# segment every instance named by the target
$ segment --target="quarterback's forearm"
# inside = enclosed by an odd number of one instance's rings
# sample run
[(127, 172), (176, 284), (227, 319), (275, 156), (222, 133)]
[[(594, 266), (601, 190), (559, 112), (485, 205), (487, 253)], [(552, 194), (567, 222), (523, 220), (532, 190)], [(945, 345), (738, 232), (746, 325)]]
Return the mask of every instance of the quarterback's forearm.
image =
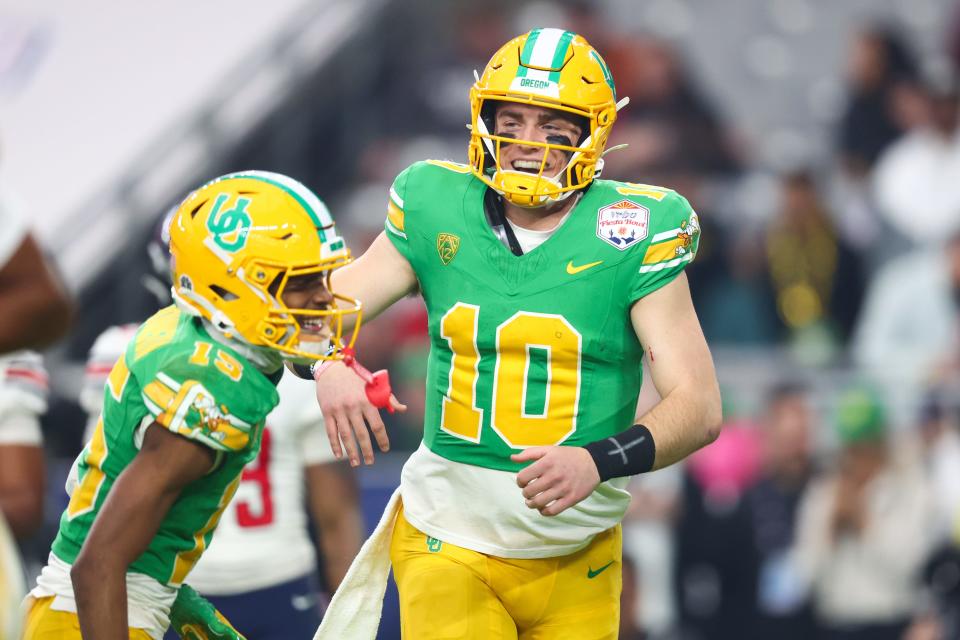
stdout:
[(631, 309), (631, 317), (636, 334), (646, 351), (651, 379), (662, 399), (638, 420), (647, 427), (655, 444), (656, 452), (653, 469), (669, 466), (716, 439), (719, 433), (722, 416), (719, 387), (712, 358), (693, 306), (685, 273), (679, 275), (676, 279), (636, 302)]
[(716, 378), (678, 385), (664, 396), (661, 401), (640, 418), (639, 422), (648, 428), (657, 446), (653, 469), (659, 469), (678, 462), (698, 449), (714, 441), (719, 434), (722, 418), (720, 393)]
[(332, 275), (331, 285), (334, 293), (344, 295), (359, 300), (363, 306), (363, 318), (365, 322), (371, 320), (399, 299), (416, 290), (417, 280), (410, 263), (400, 253), (385, 234), (381, 233), (366, 251), (352, 263), (336, 270)]

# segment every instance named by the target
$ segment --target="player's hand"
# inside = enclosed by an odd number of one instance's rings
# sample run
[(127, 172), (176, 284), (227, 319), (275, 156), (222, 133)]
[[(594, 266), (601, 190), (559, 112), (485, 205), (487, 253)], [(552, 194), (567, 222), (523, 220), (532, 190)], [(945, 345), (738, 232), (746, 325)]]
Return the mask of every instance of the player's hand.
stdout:
[(213, 605), (188, 585), (183, 585), (179, 590), (177, 597), (170, 611), (171, 628), (184, 640), (245, 640), (245, 637), (234, 628)]
[(511, 460), (518, 462), (536, 461), (518, 473), (517, 484), (522, 490), (527, 506), (532, 509), (537, 509), (542, 515), (551, 516), (557, 515), (590, 495), (600, 482), (599, 474), (590, 453), (582, 447), (560, 446), (542, 446), (528, 448), (517, 454), (511, 455)]
[[(359, 466), (361, 457), (367, 465), (374, 463), (374, 454), (370, 434), (372, 433), (380, 450), (384, 452), (389, 451), (389, 440), (378, 409), (372, 405), (367, 397), (364, 381), (340, 361), (327, 368), (319, 377), (316, 383), (316, 393), (318, 402), (325, 419), (325, 425), (332, 451), (337, 458), (342, 458), (345, 449), (351, 465)], [(407, 407), (400, 403), (391, 393), (390, 400), (391, 406), (397, 411), (404, 412)]]

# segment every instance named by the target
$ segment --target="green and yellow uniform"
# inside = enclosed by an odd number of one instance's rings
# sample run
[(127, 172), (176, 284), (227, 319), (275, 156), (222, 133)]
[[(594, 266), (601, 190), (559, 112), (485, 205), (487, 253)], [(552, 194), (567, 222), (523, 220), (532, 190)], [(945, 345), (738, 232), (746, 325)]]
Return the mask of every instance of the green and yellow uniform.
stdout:
[[(53, 598), (52, 610), (76, 612), (72, 591), (63, 580), (63, 570), (75, 561), (94, 522), (115, 481), (137, 454), (148, 426), (155, 424), (212, 449), (216, 453), (212, 471), (186, 487), (172, 506), (146, 550), (128, 568), (128, 582), (171, 588), (178, 588), (209, 544), (221, 514), (236, 491), (244, 465), (257, 456), (265, 416), (278, 404), (276, 388), (282, 369), (271, 377), (261, 372), (235, 349), (211, 338), (200, 320), (171, 306), (157, 313), (140, 327), (123, 355), (113, 367), (105, 388), (103, 410), (92, 439), (75, 462), (75, 483), (68, 482), (70, 500), (51, 550), (51, 565), (45, 568), (32, 595), (36, 598)], [(166, 611), (147, 611), (139, 615), (131, 594), (131, 626), (156, 628), (166, 616)]]
[[(699, 238), (699, 221), (686, 200), (671, 189), (596, 179), (559, 227), (543, 244), (519, 257), (510, 252), (492, 228), (483, 207), (486, 186), (464, 165), (429, 160), (408, 167), (394, 182), (385, 225), (388, 238), (414, 268), (428, 311), (431, 346), (426, 384), (424, 443), (405, 465), (402, 482), (405, 523), (452, 548), (508, 559), (547, 559), (579, 553), (599, 535), (618, 525), (629, 503), (625, 477), (602, 483), (591, 496), (556, 517), (545, 517), (526, 507), (514, 475), (522, 467), (508, 456), (535, 445), (583, 445), (620, 432), (632, 424), (641, 382), (642, 347), (629, 318), (633, 303), (675, 279), (695, 255)], [(603, 578), (619, 581), (619, 566)], [(596, 587), (598, 582), (582, 578), (585, 586)]]

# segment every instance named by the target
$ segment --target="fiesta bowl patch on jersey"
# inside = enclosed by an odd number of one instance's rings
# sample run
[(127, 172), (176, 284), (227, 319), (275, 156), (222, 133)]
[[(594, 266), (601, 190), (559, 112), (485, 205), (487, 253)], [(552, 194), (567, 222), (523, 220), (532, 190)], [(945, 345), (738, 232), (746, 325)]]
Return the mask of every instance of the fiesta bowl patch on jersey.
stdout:
[(624, 250), (630, 246), (646, 238), (649, 232), (649, 209), (628, 200), (621, 201), (599, 208), (597, 215), (597, 225), (596, 236), (620, 250)]

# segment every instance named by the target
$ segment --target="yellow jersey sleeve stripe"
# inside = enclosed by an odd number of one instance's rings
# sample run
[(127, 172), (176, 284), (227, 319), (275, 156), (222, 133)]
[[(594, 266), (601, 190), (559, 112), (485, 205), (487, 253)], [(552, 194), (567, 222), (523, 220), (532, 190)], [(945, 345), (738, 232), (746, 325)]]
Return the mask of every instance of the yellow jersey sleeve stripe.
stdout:
[(157, 380), (154, 380), (145, 386), (143, 390), (144, 397), (150, 401), (155, 406), (162, 410), (166, 410), (175, 397), (175, 392), (167, 386)]
[(428, 159), (426, 162), (432, 165), (444, 168), (455, 173), (466, 174), (471, 172), (471, 167), (465, 164), (441, 160)]
[(116, 402), (120, 402), (126, 384), (130, 376), (128, 368), (125, 361), (125, 354), (121, 356), (112, 368), (107, 380), (107, 386), (112, 396)]
[(683, 239), (677, 238), (671, 241), (652, 245), (648, 247), (643, 259), (643, 264), (646, 265), (656, 263), (675, 258), (678, 256), (677, 249), (683, 246), (684, 242)]
[(387, 218), (393, 227), (401, 232), (405, 231), (404, 226), (404, 211), (391, 200), (388, 204), (387, 211)]

